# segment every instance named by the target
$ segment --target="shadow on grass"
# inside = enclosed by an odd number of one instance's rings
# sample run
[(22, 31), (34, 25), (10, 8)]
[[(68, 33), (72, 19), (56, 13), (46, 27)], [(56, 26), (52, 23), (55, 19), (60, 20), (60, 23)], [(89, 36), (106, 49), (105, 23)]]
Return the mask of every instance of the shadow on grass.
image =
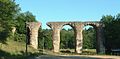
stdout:
[(0, 50), (0, 59), (21, 59), (25, 58), (24, 54), (22, 55), (13, 55), (7, 52)]
[(88, 51), (82, 51), (82, 53), (71, 52), (70, 50), (61, 50), (63, 51), (59, 51), (62, 52), (64, 54), (68, 54), (72, 55), (70, 54), (75, 55), (97, 55), (96, 52)]
[(74, 53), (69, 50), (64, 50), (66, 51), (61, 51), (59, 52), (66, 53)]
[(27, 59), (32, 57), (36, 57), (41, 55), (45, 55), (45, 54), (38, 52), (40, 53), (36, 52), (37, 53), (32, 53), (28, 52), (26, 56), (26, 53), (24, 51), (20, 51), (21, 54), (11, 54), (5, 51), (0, 50), (0, 59)]
[[(73, 56), (75, 55), (71, 56), (59, 56), (51, 55), (47, 55), (41, 52), (41, 49), (39, 52), (33, 53), (28, 52), (28, 55), (25, 55), (27, 54), (23, 51), (21, 51), (21, 54), (11, 54), (5, 51), (0, 50), (0, 59), (104, 59), (102, 58), (95, 57), (83, 56)], [(72, 53), (70, 51), (66, 51), (68, 53)], [(103, 58), (106, 59), (113, 59), (111, 58)]]

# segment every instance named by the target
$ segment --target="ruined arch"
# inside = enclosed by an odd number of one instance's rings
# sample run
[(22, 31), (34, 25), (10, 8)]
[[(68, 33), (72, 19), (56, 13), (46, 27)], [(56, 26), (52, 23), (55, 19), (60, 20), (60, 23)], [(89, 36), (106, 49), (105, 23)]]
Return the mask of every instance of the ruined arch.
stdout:
[(104, 37), (103, 36), (103, 24), (100, 22), (95, 22), (97, 21), (93, 22), (88, 22), (90, 21), (86, 22), (48, 22), (47, 25), (51, 28), (53, 32), (52, 33), (53, 37), (52, 35), (53, 40), (52, 38), (53, 44), (53, 51), (55, 52), (59, 52), (59, 47), (60, 49), (59, 45), (60, 47), (60, 31), (64, 24), (65, 26), (67, 24), (72, 26), (75, 31), (75, 36), (76, 44), (75, 51), (78, 53), (82, 53), (82, 47), (83, 41), (82, 28), (86, 25), (92, 25), (96, 28), (97, 36), (97, 53), (104, 53), (105, 51), (103, 44)]
[[(100, 22), (94, 22), (94, 23), (93, 22), (89, 22), (89, 23), (84, 23), (84, 27), (89, 25), (89, 26), (92, 26), (95, 31), (95, 36), (96, 38), (95, 38), (95, 41), (96, 43), (95, 44), (97, 45), (95, 47), (96, 48), (96, 51), (98, 53), (100, 52), (100, 47), (101, 45), (100, 45), (100, 41), (101, 41), (100, 37), (102, 37), (101, 34), (103, 35), (102, 31), (98, 32), (99, 31), (99, 28), (103, 28), (103, 25), (102, 26)], [(104, 38), (101, 38), (104, 39)], [(100, 35), (99, 35), (100, 34)], [(100, 36), (100, 37), (99, 37)], [(102, 49), (101, 50), (102, 50)], [(102, 53), (103, 53), (103, 52)]]
[[(95, 37), (96, 33), (95, 28), (93, 26), (89, 25), (85, 25), (83, 28), (82, 35), (83, 33), (83, 51), (85, 48), (85, 50), (90, 49), (94, 49), (97, 50), (95, 49), (96, 47), (96, 35)], [(89, 44), (88, 45), (88, 43), (89, 43)], [(95, 51), (95, 52), (96, 52), (97, 51)]]
[(74, 25), (73, 27), (73, 23), (72, 25), (69, 21), (68, 23), (62, 24), (61, 30), (64, 26), (68, 25), (69, 26), (74, 30), (75, 30)]
[[(70, 36), (69, 37), (70, 39), (70, 37), (75, 37), (75, 36), (74, 27), (68, 23), (69, 24), (63, 24), (60, 31), (60, 49), (62, 49), (61, 47), (61, 43), (64, 43), (64, 44), (65, 46), (64, 45), (65, 49), (67, 48), (75, 48), (73, 46), (75, 46), (75, 42), (75, 38), (72, 38), (72, 40), (68, 39), (68, 38), (65, 38), (68, 37), (68, 36), (66, 36), (67, 34), (64, 35), (65, 37), (64, 37), (63, 37), (65, 41), (66, 42), (63, 42), (63, 38), (62, 40), (61, 35), (62, 34), (64, 33), (61, 31), (65, 31), (61, 29), (65, 28), (67, 26), (68, 27), (69, 25), (69, 28), (73, 30), (72, 31), (70, 30), (70, 32), (69, 32), (67, 28), (67, 32), (65, 29), (66, 33), (69, 33), (72, 32), (72, 34), (70, 34), (74, 36)], [(69, 45), (67, 44), (71, 44), (68, 42), (70, 41), (74, 42), (74, 45), (72, 42), (71, 46), (72, 44), (72, 47)], [(60, 51), (64, 52), (62, 50)], [(66, 40), (67, 39), (67, 42)]]

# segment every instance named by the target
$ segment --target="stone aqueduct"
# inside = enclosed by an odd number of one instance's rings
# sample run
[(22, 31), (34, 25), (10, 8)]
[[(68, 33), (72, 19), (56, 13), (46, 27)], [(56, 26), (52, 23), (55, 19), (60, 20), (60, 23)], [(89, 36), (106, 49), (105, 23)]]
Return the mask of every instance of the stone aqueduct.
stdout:
[[(97, 41), (96, 45), (96, 49), (97, 53), (104, 53), (105, 51), (104, 42), (103, 29), (104, 25), (100, 22), (95, 21), (93, 22), (89, 21), (87, 22), (48, 22), (47, 24), (52, 30), (52, 38), (53, 52), (59, 52), (60, 48), (60, 30), (61, 30), (63, 26), (68, 25), (70, 25), (73, 29), (75, 33), (75, 42), (76, 40), (75, 44), (76, 42), (75, 46), (76, 44), (75, 51), (77, 53), (82, 53), (83, 38), (83, 33), (82, 35), (83, 28), (84, 26), (89, 25), (93, 26), (96, 31), (96, 43)], [(38, 43), (38, 38), (37, 40), (38, 34), (38, 30), (41, 25), (41, 23), (34, 22), (30, 22), (28, 23), (27, 24), (28, 29), (29, 27), (30, 40), (29, 38), (30, 44), (31, 46), (37, 49)]]

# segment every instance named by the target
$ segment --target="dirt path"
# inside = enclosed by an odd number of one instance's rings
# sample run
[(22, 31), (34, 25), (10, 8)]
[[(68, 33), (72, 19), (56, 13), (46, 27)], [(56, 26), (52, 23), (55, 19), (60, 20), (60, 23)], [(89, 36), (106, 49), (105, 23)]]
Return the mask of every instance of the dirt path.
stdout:
[(41, 55), (41, 56), (30, 58), (28, 59), (120, 59), (120, 56), (113, 56), (101, 55), (78, 55), (75, 56), (71, 55), (73, 56), (68, 55), (70, 56), (66, 55), (55, 56), (47, 55)]

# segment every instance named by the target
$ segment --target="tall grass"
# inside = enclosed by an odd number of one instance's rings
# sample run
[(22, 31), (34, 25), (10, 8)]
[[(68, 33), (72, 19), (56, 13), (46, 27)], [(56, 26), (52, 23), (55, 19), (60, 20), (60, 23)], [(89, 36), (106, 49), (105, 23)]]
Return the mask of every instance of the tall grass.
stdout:
[[(8, 40), (7, 42), (6, 40), (6, 44), (0, 43), (0, 59), (2, 58), (7, 59), (26, 59), (26, 43), (24, 42), (20, 42), (12, 40)], [(31, 48), (33, 47), (28, 46), (28, 55), (30, 55), (38, 52), (38, 50)]]

